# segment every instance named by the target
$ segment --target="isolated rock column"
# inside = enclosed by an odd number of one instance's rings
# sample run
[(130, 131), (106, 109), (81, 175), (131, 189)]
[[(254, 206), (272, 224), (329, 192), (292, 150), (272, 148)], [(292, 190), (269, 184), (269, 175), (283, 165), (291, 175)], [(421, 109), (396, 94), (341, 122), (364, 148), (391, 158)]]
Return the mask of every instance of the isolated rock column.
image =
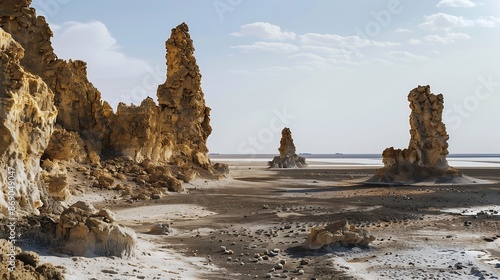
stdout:
[(461, 176), (460, 172), (449, 166), (446, 157), (448, 153), (448, 142), (449, 137), (446, 131), (445, 125), (442, 120), (442, 115), (444, 107), (444, 99), (442, 94), (435, 95), (431, 93), (430, 86), (419, 86), (411, 91), (408, 95), (411, 110), (410, 119), (410, 141), (407, 149), (395, 149), (392, 147), (385, 149), (382, 153), (384, 168), (378, 170), (375, 176), (368, 181), (393, 182), (415, 182), (442, 176)]
[(306, 161), (305, 163), (305, 158), (301, 157), (296, 154), (296, 148), (293, 141), (290, 129), (285, 127), (282, 131), (282, 136), (280, 142), (280, 146), (278, 149), (280, 155), (273, 158), (273, 160), (268, 163), (269, 167), (274, 168), (299, 168), (307, 166)]

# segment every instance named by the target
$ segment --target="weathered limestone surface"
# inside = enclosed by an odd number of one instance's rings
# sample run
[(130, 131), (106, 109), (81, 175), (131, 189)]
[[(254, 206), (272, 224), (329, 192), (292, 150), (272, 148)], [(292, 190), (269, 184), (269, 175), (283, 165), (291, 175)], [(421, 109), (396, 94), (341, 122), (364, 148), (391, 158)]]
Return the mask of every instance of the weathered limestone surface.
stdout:
[(383, 158), (384, 167), (378, 170), (375, 176), (368, 181), (371, 182), (406, 182), (411, 183), (444, 176), (461, 176), (460, 172), (449, 166), (446, 157), (448, 153), (448, 145), (447, 141), (449, 137), (446, 131), (445, 125), (442, 121), (442, 115), (444, 107), (444, 100), (442, 94), (435, 95), (431, 93), (430, 86), (419, 86), (411, 91), (408, 96), (411, 110), (410, 119), (410, 135), (411, 137), (408, 148), (402, 150), (391, 147), (384, 150), (382, 154)]
[(273, 158), (273, 160), (268, 163), (269, 167), (274, 168), (300, 168), (308, 166), (305, 161), (305, 158), (301, 157), (296, 154), (296, 148), (293, 141), (290, 129), (285, 127), (282, 131), (282, 137), (280, 141), (280, 145), (279, 149), (280, 155)]
[(72, 205), (62, 213), (59, 221), (56, 227), (56, 238), (62, 240), (64, 250), (70, 251), (73, 255), (84, 256), (130, 256), (134, 255), (136, 242), (136, 235), (134, 231), (118, 224), (115, 220), (114, 213), (106, 209), (98, 211), (90, 203), (79, 201)]
[(303, 244), (304, 247), (308, 249), (319, 249), (322, 247), (327, 245), (332, 246), (368, 246), (370, 242), (374, 241), (375, 239), (374, 235), (369, 235), (367, 231), (362, 229), (356, 228), (355, 226), (351, 225), (345, 220), (342, 220), (331, 223), (324, 227), (315, 227), (311, 228), (308, 238)]
[(55, 127), (48, 145), (44, 152), (43, 158), (46, 158), (54, 160), (70, 161), (74, 161), (80, 163), (86, 162), (87, 158), (87, 154), (85, 150), (85, 144), (77, 132), (68, 131), (57, 124)]
[(53, 34), (43, 16), (38, 18), (34, 9), (29, 8), (30, 0), (18, 0), (16, 1), (3, 1), (0, 5), (0, 26), (25, 48), (25, 55), (21, 62), (26, 71), (38, 76), (47, 84), (54, 94), (53, 102), (57, 109), (58, 113), (56, 122), (66, 130), (77, 133), (85, 141), (85, 148), (91, 160), (98, 163), (102, 149), (106, 144), (110, 129), (107, 115), (112, 114), (112, 110), (108, 104), (102, 101), (99, 91), (88, 81), (86, 73), (86, 63), (82, 61), (66, 61), (56, 58), (50, 40)]
[(201, 75), (194, 54), (193, 42), (190, 37), (188, 27), (184, 22), (171, 31), (171, 35), (166, 43), (167, 75), (166, 82), (158, 87), (157, 94), (159, 106), (150, 98), (145, 99), (140, 106), (127, 106), (123, 103), (119, 104), (116, 116), (112, 118), (113, 128), (111, 135), (111, 146), (125, 156), (129, 156), (139, 162), (147, 159), (156, 162), (161, 161), (168, 162), (181, 167), (188, 167), (193, 164), (208, 170), (213, 170), (208, 155), (208, 150), (206, 146), (206, 141), (211, 132), (209, 115), (210, 109), (205, 105), (204, 96), (201, 86)]
[[(40, 159), (50, 139), (57, 114), (53, 101), (54, 95), (42, 79), (29, 73), (20, 65), (20, 61), (23, 57), (24, 53), (22, 46), (13, 39), (11, 35), (0, 28), (0, 167), (0, 182), (2, 190), (0, 194), (0, 214), (9, 214), (8, 206), (14, 206), (16, 216), (25, 213), (39, 213), (38, 209), (44, 204), (50, 204), (46, 187), (40, 175)], [(16, 201), (9, 201), (9, 191)]]
[[(22, 279), (23, 280), (64, 280), (65, 278), (62, 272), (53, 265), (49, 263), (41, 264), (40, 263), (39, 255), (31, 251), (22, 251), (20, 247), (14, 246), (12, 247), (8, 241), (4, 239), (0, 239), (0, 280)], [(9, 270), (9, 266), (14, 269)]]

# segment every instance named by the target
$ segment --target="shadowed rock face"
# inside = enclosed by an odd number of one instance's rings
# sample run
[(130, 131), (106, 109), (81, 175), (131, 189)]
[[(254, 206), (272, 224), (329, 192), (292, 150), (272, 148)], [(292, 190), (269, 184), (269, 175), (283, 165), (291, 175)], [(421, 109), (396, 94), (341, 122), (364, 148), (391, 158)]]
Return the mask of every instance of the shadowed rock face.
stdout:
[(411, 137), (408, 148), (402, 150), (391, 147), (386, 149), (382, 153), (384, 168), (378, 170), (375, 176), (368, 181), (374, 182), (415, 182), (443, 176), (460, 176), (459, 172), (448, 165), (446, 158), (448, 151), (448, 145), (447, 141), (449, 137), (446, 131), (445, 125), (442, 121), (442, 114), (444, 107), (444, 100), (442, 94), (435, 95), (431, 93), (430, 86), (419, 86), (411, 91), (408, 96), (411, 110), (410, 119), (410, 133)]
[(280, 145), (279, 149), (280, 155), (273, 158), (273, 160), (268, 163), (269, 167), (274, 168), (297, 168), (306, 167), (307, 165), (304, 158), (296, 155), (296, 149), (292, 137), (291, 132), (289, 128), (284, 128), (282, 131), (282, 137), (280, 141)]

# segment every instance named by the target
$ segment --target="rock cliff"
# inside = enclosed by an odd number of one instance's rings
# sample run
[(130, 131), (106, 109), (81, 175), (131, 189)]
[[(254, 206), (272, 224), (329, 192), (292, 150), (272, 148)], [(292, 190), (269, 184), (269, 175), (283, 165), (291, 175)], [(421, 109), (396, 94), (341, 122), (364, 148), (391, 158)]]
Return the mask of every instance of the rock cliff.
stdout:
[(409, 147), (402, 150), (391, 147), (384, 150), (382, 154), (384, 167), (378, 170), (375, 176), (368, 181), (371, 182), (380, 182), (395, 183), (400, 182), (409, 183), (427, 180), (444, 176), (461, 176), (460, 172), (449, 166), (446, 157), (448, 153), (448, 145), (447, 141), (449, 137), (446, 131), (445, 125), (442, 121), (442, 115), (444, 107), (444, 99), (442, 94), (435, 95), (431, 93), (430, 86), (419, 86), (409, 92), (408, 97), (411, 109), (410, 120), (410, 137)]
[(105, 114), (111, 114), (112, 110), (108, 104), (102, 101), (100, 92), (88, 81), (86, 73), (86, 63), (82, 61), (67, 61), (57, 58), (50, 41), (53, 34), (44, 18), (36, 15), (35, 9), (28, 7), (32, 0), (19, 0), (15, 1), (3, 1), (0, 5), (0, 26), (16, 40), (26, 51), (21, 63), (26, 71), (38, 76), (47, 84), (54, 94), (53, 102), (58, 112), (56, 122), (64, 129), (75, 133), (75, 136), (84, 140), (86, 152), (90, 155), (89, 159), (97, 163), (103, 147), (106, 146), (109, 133), (109, 121)]
[(38, 209), (44, 204), (49, 204), (49, 198), (47, 194), (47, 189), (40, 173), (40, 160), (52, 134), (54, 122), (57, 115), (57, 111), (53, 103), (54, 94), (41, 78), (28, 72), (21, 66), (20, 61), (24, 55), (24, 48), (0, 27), (0, 167), (0, 183), (2, 187), (0, 198), (1, 214), (7, 215), (19, 215), (23, 213), (39, 213)]
[(282, 136), (280, 142), (280, 146), (278, 150), (280, 153), (280, 155), (273, 158), (273, 160), (268, 163), (269, 167), (274, 168), (300, 168), (308, 166), (305, 161), (305, 158), (301, 157), (296, 154), (296, 148), (293, 141), (290, 129), (285, 127), (282, 131)]

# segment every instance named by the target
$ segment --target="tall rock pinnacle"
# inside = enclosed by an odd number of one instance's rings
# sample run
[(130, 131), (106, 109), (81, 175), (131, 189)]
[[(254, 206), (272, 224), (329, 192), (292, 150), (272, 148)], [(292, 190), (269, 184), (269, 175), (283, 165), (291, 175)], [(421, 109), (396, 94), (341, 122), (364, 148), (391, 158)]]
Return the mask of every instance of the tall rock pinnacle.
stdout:
[(172, 127), (175, 136), (174, 143), (177, 145), (184, 145), (188, 147), (194, 162), (204, 167), (208, 167), (210, 162), (207, 156), (208, 150), (206, 146), (206, 141), (212, 130), (209, 116), (210, 112), (210, 108), (205, 105), (204, 94), (201, 88), (201, 75), (194, 54), (193, 40), (190, 37), (188, 25), (183, 23), (172, 29), (170, 38), (166, 42), (167, 75), (166, 82), (158, 87), (157, 94), (159, 104), (163, 114), (166, 116)]
[(274, 168), (297, 168), (306, 167), (307, 165), (304, 158), (296, 155), (296, 148), (293, 141), (290, 129), (285, 127), (282, 131), (282, 137), (280, 141), (280, 146), (278, 149), (280, 155), (273, 158), (273, 160), (268, 163), (269, 167)]
[(444, 100), (442, 94), (435, 95), (431, 93), (430, 86), (419, 86), (408, 93), (408, 100), (410, 103), (411, 112), (409, 120), (410, 124), (410, 132), (411, 138), (407, 149), (395, 149), (392, 147), (385, 149), (382, 154), (383, 158), (384, 168), (378, 170), (376, 175), (368, 181), (375, 182), (416, 182), (444, 176), (460, 176), (459, 172), (448, 165), (446, 158), (448, 151), (448, 145), (447, 141), (449, 137), (446, 131), (445, 125), (442, 121), (442, 115), (444, 107)]

